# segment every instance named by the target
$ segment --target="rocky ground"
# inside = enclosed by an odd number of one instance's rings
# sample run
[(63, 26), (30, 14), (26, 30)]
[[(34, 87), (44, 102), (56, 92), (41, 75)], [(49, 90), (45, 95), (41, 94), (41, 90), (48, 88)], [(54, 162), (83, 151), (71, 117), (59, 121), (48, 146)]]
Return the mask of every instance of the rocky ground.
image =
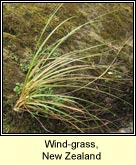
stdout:
[[(106, 133), (112, 132), (127, 133), (132, 132), (133, 108), (133, 43), (131, 37), (133, 34), (133, 7), (131, 3), (68, 3), (63, 5), (62, 9), (58, 13), (45, 35), (45, 36), (61, 21), (71, 16), (75, 16), (77, 17), (64, 25), (61, 29), (57, 31), (54, 37), (50, 40), (49, 44), (53, 42), (57, 38), (62, 36), (68, 32), (73, 28), (91, 19), (97, 19), (96, 23), (92, 24), (91, 26), (87, 26), (82, 29), (73, 36), (60, 47), (60, 51), (67, 52), (71, 50), (84, 48), (90, 45), (94, 45), (103, 42), (107, 43), (107, 47), (110, 49), (111, 57), (110, 59), (94, 59), (94, 62), (107, 64), (111, 61), (121, 45), (125, 42), (126, 43), (118, 58), (117, 63), (118, 76), (122, 76), (122, 81), (119, 83), (106, 82), (99, 85), (93, 86), (112, 93), (125, 100), (129, 103), (129, 105), (117, 99), (110, 97), (106, 97), (99, 93), (93, 92), (88, 94), (86, 90), (82, 93), (79, 93), (85, 96), (84, 97), (111, 108), (112, 111), (116, 113), (118, 117), (114, 117), (107, 114), (100, 114), (102, 118), (112, 121), (112, 122), (119, 127), (109, 126), (110, 130), (106, 129), (102, 132), (98, 129), (94, 130), (89, 130), (85, 133)], [(29, 63), (35, 48), (36, 42), (41, 31), (48, 19), (50, 15), (58, 4), (52, 3), (4, 3), (3, 6), (3, 133), (46, 133), (38, 121), (29, 114), (25, 113), (18, 113), (13, 111), (13, 107), (18, 97), (14, 91), (15, 84), (23, 82), (26, 75), (25, 68)], [(63, 123), (56, 120), (40, 118), (40, 121), (55, 133), (76, 133), (76, 130), (71, 130)], [(110, 13), (102, 17), (98, 17), (106, 13)], [(94, 112), (99, 114), (99, 109)], [(101, 52), (104, 50), (96, 50), (95, 51)], [(127, 81), (123, 81), (123, 79), (130, 79)], [(125, 41), (129, 39), (129, 43)], [(110, 75), (115, 77), (115, 74)], [(125, 130), (121, 130), (122, 127)]]

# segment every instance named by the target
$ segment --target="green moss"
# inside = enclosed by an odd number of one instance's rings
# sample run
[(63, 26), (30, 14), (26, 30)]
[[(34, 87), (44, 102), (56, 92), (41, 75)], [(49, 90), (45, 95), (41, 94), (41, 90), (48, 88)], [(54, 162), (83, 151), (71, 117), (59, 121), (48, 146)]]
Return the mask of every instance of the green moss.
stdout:
[[(12, 91), (17, 82), (23, 82), (25, 76), (20, 69), (20, 64), (24, 65), (29, 63), (36, 44), (37, 39), (42, 29), (45, 25), (50, 15), (59, 3), (4, 3), (3, 8), (3, 29), (4, 61), (3, 69), (4, 97), (4, 119), (3, 124), (5, 133), (43, 133), (45, 132), (38, 122), (28, 114), (17, 114), (13, 112), (12, 107), (16, 99), (16, 94)], [(48, 43), (49, 44), (53, 43), (57, 39), (68, 33), (72, 29), (85, 22), (108, 12), (116, 10), (115, 12), (100, 18), (98, 22), (91, 25), (87, 26), (66, 41), (66, 43), (61, 46), (59, 51), (67, 52), (71, 50), (80, 49), (103, 42), (109, 43), (102, 49), (97, 49), (87, 53), (106, 51), (109, 47), (112, 49), (110, 57), (100, 58), (95, 59), (91, 58), (86, 62), (102, 64), (109, 64), (113, 59), (117, 50), (116, 48), (114, 51), (114, 46), (117, 46), (117, 48), (133, 34), (133, 7), (131, 3), (66, 3), (59, 11), (45, 33), (45, 38), (48, 34), (48, 33), (62, 21), (69, 17), (76, 16), (55, 32)], [(118, 74), (125, 79), (127, 77), (132, 78), (133, 74), (133, 56), (132, 58), (133, 51), (132, 44), (128, 44), (123, 49), (118, 57), (114, 73), (117, 71), (121, 72)], [(97, 81), (102, 85), (100, 86), (94, 84), (93, 88), (103, 89), (107, 88), (107, 92), (111, 92), (117, 95), (117, 91), (112, 91), (112, 87), (123, 91), (123, 93), (118, 93), (119, 96), (131, 102), (132, 102), (132, 82), (130, 81), (121, 84), (112, 82), (108, 83), (103, 81)], [(97, 103), (104, 104), (108, 107), (112, 106), (113, 111), (121, 108), (124, 109), (123, 113), (130, 110), (130, 108), (114, 99), (105, 96), (95, 92), (90, 93), (79, 93), (90, 99)], [(74, 130), (69, 130), (67, 126), (58, 122), (57, 120), (53, 121), (49, 119), (45, 119), (41, 118), (43, 124), (55, 132), (59, 133), (66, 132), (64, 133), (74, 132)], [(116, 40), (115, 42), (111, 44), (112, 40)], [(130, 116), (132, 116), (132, 112), (130, 112)], [(95, 73), (98, 74), (99, 70)], [(99, 110), (95, 112), (99, 113)], [(118, 112), (119, 116), (120, 112)]]
[[(112, 14), (110, 14), (106, 16), (102, 24), (103, 29), (102, 27), (100, 34), (104, 39), (117, 40), (123, 41), (124, 40), (130, 36), (132, 35), (133, 27), (133, 7), (131, 3), (125, 4), (121, 4), (123, 3), (117, 4), (116, 3), (111, 5), (109, 4), (105, 5), (105, 11), (107, 7), (107, 9), (112, 11), (116, 11)], [(102, 10), (104, 7), (103, 5), (103, 7)]]

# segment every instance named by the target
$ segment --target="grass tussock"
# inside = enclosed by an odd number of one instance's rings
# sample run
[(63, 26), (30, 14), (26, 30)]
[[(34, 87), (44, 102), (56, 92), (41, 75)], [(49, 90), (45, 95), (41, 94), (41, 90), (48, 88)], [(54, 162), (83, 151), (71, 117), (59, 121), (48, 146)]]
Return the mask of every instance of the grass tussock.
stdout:
[[(98, 128), (102, 131), (106, 127), (110, 131), (108, 124), (112, 124), (110, 121), (105, 119), (94, 113), (94, 109), (99, 109), (99, 113), (104, 114), (109, 113), (114, 116), (117, 115), (105, 106), (101, 104), (93, 102), (93, 101), (85, 98), (81, 95), (75, 95), (80, 91), (86, 91), (100, 93), (110, 97), (115, 98), (122, 102), (125, 102), (128, 106), (132, 105), (126, 101), (122, 98), (111, 93), (107, 91), (101, 90), (98, 88), (94, 88), (93, 86), (101, 82), (117, 82), (128, 81), (129, 79), (124, 78), (117, 76), (112, 76), (110, 75), (117, 71), (117, 58), (120, 54), (127, 43), (130, 42), (131, 38), (124, 42), (120, 47), (115, 50), (115, 55), (110, 61), (107, 65), (98, 63), (96, 65), (93, 61), (95, 58), (100, 59), (105, 58), (109, 58), (110, 54), (110, 50), (108, 43), (102, 41), (97, 44), (93, 46), (88, 47), (67, 52), (59, 52), (59, 47), (66, 41), (75, 33), (84, 27), (93, 25), (95, 23), (99, 22), (99, 19), (106, 16), (115, 11), (110, 11), (99, 16), (92, 20), (78, 26), (74, 28), (66, 34), (60, 38), (59, 38), (50, 44), (47, 43), (60, 28), (74, 18), (73, 16), (69, 17), (62, 21), (45, 37), (45, 34), (49, 27), (51, 23), (52, 24), (56, 14), (61, 10), (62, 5), (61, 3), (54, 11), (49, 18), (38, 39), (35, 52), (34, 52), (28, 69), (24, 83), (22, 84), (21, 91), (19, 98), (14, 106), (14, 110), (19, 112), (23, 112), (25, 111), (31, 114), (42, 126), (47, 132), (53, 132), (48, 128), (39, 120), (39, 116), (58, 120), (67, 125), (71, 130), (75, 129), (80, 132), (87, 132), (87, 130)], [(101, 49), (105, 48), (103, 52), (97, 52), (93, 50)], [(90, 108), (93, 107), (93, 110)]]

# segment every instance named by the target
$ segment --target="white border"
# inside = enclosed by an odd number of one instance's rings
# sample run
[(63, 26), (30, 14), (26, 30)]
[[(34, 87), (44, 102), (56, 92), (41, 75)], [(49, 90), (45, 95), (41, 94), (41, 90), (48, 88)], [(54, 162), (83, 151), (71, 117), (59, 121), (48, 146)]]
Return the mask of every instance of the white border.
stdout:
[[(135, 1), (1, 1), (1, 135), (9, 136), (13, 135), (11, 136), (78, 136), (76, 135), (81, 136), (105, 136), (107, 135), (112, 136), (116, 135), (120, 136), (124, 136), (126, 135), (128, 136), (135, 135)], [(3, 94), (2, 90), (3, 84), (2, 85), (3, 76), (3, 67), (2, 69), (3, 53), (2, 55), (3, 51), (2, 36), (3, 30), (2, 32), (2, 27), (3, 21), (2, 23), (3, 18), (2, 17), (3, 13), (2, 6), (3, 8), (2, 3), (5, 3), (3, 2), (8, 3), (22, 3), (20, 2), (27, 3), (49, 3), (47, 2), (56, 3), (63, 3), (67, 2), (78, 3), (78, 2), (83, 3), (109, 3), (107, 2), (115, 3), (113, 2), (118, 3), (133, 3), (134, 5), (134, 20), (133, 18), (134, 24), (134, 32), (133, 37), (134, 35), (134, 40), (133, 47), (134, 45), (133, 51), (134, 49), (133, 56), (134, 64), (133, 68), (134, 68), (133, 72), (134, 76), (133, 75), (134, 79), (134, 85), (133, 83), (134, 87), (133, 87), (134, 89), (134, 118), (133, 116), (134, 120), (134, 124), (133, 129), (134, 127), (134, 132), (131, 134), (115, 134), (117, 133), (113, 134), (4, 134), (2, 133), (3, 125), (2, 117), (3, 99), (2, 100)]]

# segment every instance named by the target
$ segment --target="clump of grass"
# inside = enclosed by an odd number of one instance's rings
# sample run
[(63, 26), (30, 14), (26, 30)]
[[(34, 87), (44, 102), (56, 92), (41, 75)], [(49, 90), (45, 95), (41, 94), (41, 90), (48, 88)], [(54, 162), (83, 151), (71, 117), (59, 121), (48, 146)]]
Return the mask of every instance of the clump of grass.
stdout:
[[(86, 25), (96, 22), (97, 19), (85, 23), (79, 26), (72, 30), (67, 34), (50, 45), (46, 46), (48, 41), (59, 28), (67, 22), (74, 18), (72, 17), (68, 18), (55, 27), (43, 41), (44, 34), (55, 15), (62, 5), (61, 3), (50, 17), (41, 34), (37, 43), (36, 50), (33, 55), (32, 59), (28, 68), (29, 68), (24, 82), (20, 96), (15, 105), (13, 110), (20, 112), (27, 111), (39, 121), (43, 127), (47, 132), (51, 132), (41, 123), (37, 116), (44, 116), (44, 117), (56, 119), (68, 124), (72, 129), (76, 129), (80, 131), (80, 132), (84, 132), (88, 129), (93, 129), (99, 127), (107, 127), (105, 120), (101, 119), (96, 115), (92, 114), (90, 109), (87, 109), (88, 105), (94, 106), (104, 111), (112, 113), (110, 110), (80, 96), (73, 96), (74, 92), (84, 89), (89, 90), (97, 90), (90, 87), (90, 85), (94, 83), (98, 80), (113, 81), (113, 77), (107, 77), (105, 76), (108, 71), (113, 69), (116, 58), (108, 65), (96, 65), (87, 63), (87, 59), (90, 59), (96, 57), (107, 56), (109, 55), (108, 51), (101, 53), (97, 53), (84, 55), (83, 53), (91, 50), (97, 48), (102, 47), (107, 44), (103, 43), (80, 50), (75, 50), (64, 54), (60, 53), (55, 56), (55, 53), (61, 44), (62, 44), (71, 36), (77, 31)], [(70, 92), (62, 92), (61, 88), (70, 89)], [(121, 99), (109, 93), (103, 92), (105, 91), (98, 91), (114, 97)], [(100, 70), (102, 73), (96, 73), (96, 70)], [(94, 123), (92, 126), (89, 124), (93, 122)], [(121, 50), (121, 48), (117, 54), (118, 55)], [(118, 82), (118, 79), (114, 80)]]

